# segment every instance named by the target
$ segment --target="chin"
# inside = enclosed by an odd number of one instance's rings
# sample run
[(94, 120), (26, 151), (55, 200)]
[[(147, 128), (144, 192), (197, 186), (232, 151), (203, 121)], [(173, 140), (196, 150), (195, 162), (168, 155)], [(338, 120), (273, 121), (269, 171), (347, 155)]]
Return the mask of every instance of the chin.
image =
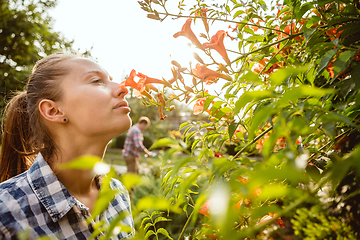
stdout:
[(125, 119), (121, 121), (120, 120), (119, 127), (119, 135), (125, 132), (131, 127), (132, 123), (132, 121), (130, 117), (129, 117)]

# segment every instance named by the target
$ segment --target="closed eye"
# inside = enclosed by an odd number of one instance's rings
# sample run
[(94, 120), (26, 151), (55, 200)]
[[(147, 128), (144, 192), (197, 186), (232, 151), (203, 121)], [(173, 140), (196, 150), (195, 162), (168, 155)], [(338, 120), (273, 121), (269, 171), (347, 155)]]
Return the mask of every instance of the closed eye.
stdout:
[(103, 84), (105, 82), (101, 79), (95, 79), (90, 82), (93, 83)]

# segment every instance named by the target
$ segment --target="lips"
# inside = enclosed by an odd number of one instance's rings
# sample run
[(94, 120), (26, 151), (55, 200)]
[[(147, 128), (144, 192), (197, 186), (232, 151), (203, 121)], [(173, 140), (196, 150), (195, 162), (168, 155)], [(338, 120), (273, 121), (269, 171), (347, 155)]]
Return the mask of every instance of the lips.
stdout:
[(128, 105), (127, 101), (123, 100), (125, 101), (121, 101), (115, 105), (114, 109), (120, 108), (123, 107), (128, 107)]

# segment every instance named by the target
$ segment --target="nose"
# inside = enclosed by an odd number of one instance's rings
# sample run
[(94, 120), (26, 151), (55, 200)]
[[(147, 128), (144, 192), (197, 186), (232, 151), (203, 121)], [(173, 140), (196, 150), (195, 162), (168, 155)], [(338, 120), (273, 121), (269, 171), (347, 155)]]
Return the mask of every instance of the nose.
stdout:
[(115, 89), (115, 95), (116, 97), (120, 97), (125, 98), (125, 97), (128, 93), (128, 89), (125, 87), (118, 84), (117, 85)]

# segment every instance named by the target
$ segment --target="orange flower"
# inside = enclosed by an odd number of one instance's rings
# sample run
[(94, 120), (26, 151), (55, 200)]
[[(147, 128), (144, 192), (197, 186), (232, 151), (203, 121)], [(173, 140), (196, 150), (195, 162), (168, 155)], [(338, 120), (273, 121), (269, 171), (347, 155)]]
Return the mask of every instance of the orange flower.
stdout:
[(227, 33), (223, 30), (219, 30), (210, 40), (210, 43), (204, 43), (203, 46), (205, 49), (208, 48), (216, 50), (223, 58), (228, 65), (231, 65), (231, 63), (228, 57), (225, 47), (223, 43), (224, 38), (226, 34)]
[(239, 25), (238, 22), (235, 27), (231, 27), (231, 25), (228, 26), (228, 28), (231, 28), (233, 33), (235, 31), (238, 29)]
[(265, 142), (267, 138), (268, 140), (269, 136), (267, 133), (263, 138), (264, 139), (259, 139), (257, 142), (257, 144), (255, 148), (259, 150), (259, 152), (262, 152), (263, 145)]
[(341, 27), (342, 27), (342, 25), (338, 25), (340, 26), (338, 27), (332, 28), (327, 31), (326, 32), (326, 33), (330, 38), (331, 41), (335, 39), (340, 37), (340, 36), (343, 31), (344, 30), (338, 31), (338, 28)]
[(137, 84), (134, 80), (134, 78), (136, 75), (136, 71), (133, 69), (130, 74), (130, 75), (126, 80), (121, 82), (120, 85), (123, 87), (129, 86), (135, 89), (136, 89), (140, 90), (138, 85)]
[(334, 77), (333, 62), (337, 59), (333, 59), (329, 64), (326, 69), (329, 73), (331, 79), (332, 78)]
[(231, 81), (232, 79), (230, 76), (223, 74), (220, 73), (210, 69), (203, 65), (200, 65), (199, 62), (196, 66), (196, 69), (193, 69), (193, 73), (199, 78), (201, 79), (208, 84), (210, 84), (214, 82), (217, 78), (222, 78), (226, 80)]
[[(270, 214), (266, 216), (257, 224), (261, 224), (265, 222), (274, 218), (276, 218), (276, 215), (271, 213), (268, 213)], [(277, 223), (280, 227), (285, 228), (285, 226), (283, 222), (280, 217), (274, 222)]]
[(205, 234), (205, 237), (208, 239), (217, 239), (217, 235), (215, 234)]
[(266, 63), (264, 62), (269, 60), (265, 58), (263, 59), (261, 59), (258, 63), (259, 65), (254, 68), (253, 71), (255, 74), (260, 74), (260, 73), (264, 68), (266, 64)]
[(159, 100), (160, 103), (158, 111), (159, 113), (159, 119), (161, 120), (163, 120), (168, 117), (166, 116), (168, 115), (164, 115), (163, 112), (163, 106), (165, 106), (165, 100), (162, 93), (158, 93), (157, 96)]
[(208, 200), (206, 200), (200, 208), (199, 213), (200, 213), (208, 217), (210, 217), (209, 209), (210, 201)]
[(174, 34), (173, 37), (176, 38), (180, 36), (183, 36), (188, 38), (194, 44), (199, 48), (202, 50), (204, 50), (203, 46), (201, 44), (198, 40), (197, 38), (191, 29), (191, 23), (192, 19), (191, 18), (187, 19), (187, 20), (183, 26), (181, 31)]
[(278, 139), (275, 144), (276, 144), (276, 148), (275, 148), (276, 150), (285, 148), (286, 146), (286, 138), (284, 137), (282, 137)]
[[(153, 97), (149, 94), (150, 89), (151, 90), (157, 91), (157, 89), (151, 84), (163, 84), (167, 86), (171, 86), (168, 82), (154, 78), (151, 78), (141, 73), (135, 73), (137, 72), (133, 69), (130, 74), (128, 78), (120, 83), (120, 87), (131, 87), (135, 89), (139, 94), (134, 93), (139, 96), (137, 97), (141, 97), (142, 94), (150, 99)], [(134, 81), (135, 76), (139, 78), (138, 82)]]
[(206, 12), (209, 9), (205, 8), (201, 8), (200, 10), (196, 11), (195, 16), (203, 17), (202, 20), (204, 24), (206, 31), (207, 32), (209, 32), (209, 26), (207, 20), (208, 19), (204, 19), (207, 17)]
[(197, 99), (195, 105), (193, 107), (193, 114), (196, 115), (197, 115), (203, 111), (204, 105), (206, 98), (206, 97), (202, 98)]

